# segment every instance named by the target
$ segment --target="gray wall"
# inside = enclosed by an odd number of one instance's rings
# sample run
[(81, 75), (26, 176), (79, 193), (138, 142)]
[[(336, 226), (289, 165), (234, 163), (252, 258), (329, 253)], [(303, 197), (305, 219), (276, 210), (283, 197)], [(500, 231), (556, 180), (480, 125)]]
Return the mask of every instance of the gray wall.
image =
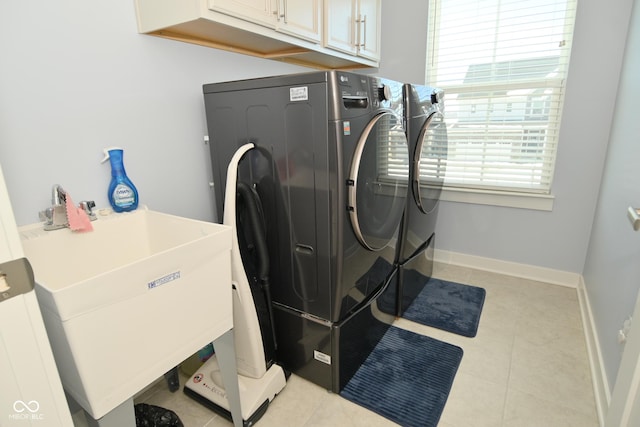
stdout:
[[(577, 273), (582, 273), (595, 209), (613, 112), (619, 75), (632, 0), (605, 2), (598, 0), (579, 0), (571, 62), (568, 79), (558, 155), (552, 192), (555, 197), (554, 208), (551, 212), (450, 202), (441, 202), (436, 232), (438, 236), (436, 243), (438, 249)], [(426, 31), (417, 29), (421, 26), (426, 28), (426, 2), (415, 0), (402, 1), (403, 9), (396, 9), (388, 2), (383, 2), (383, 22), (394, 22), (383, 29), (383, 62), (380, 69), (381, 75), (400, 80), (423, 83), (425, 71)], [(406, 48), (414, 44), (414, 54)]]
[[(626, 318), (632, 315), (640, 283), (640, 233), (634, 232), (626, 216), (627, 206), (640, 207), (640, 173), (638, 161), (640, 156), (640, 79), (640, 4), (637, 0), (634, 6), (620, 83), (601, 190), (583, 275), (592, 307), (609, 384), (613, 388), (624, 347), (617, 342), (617, 333)], [(634, 313), (636, 322), (640, 313)]]
[(213, 200), (208, 184), (210, 177), (208, 149), (202, 141), (206, 131), (201, 84), (250, 77), (288, 73), (307, 69), (290, 65), (138, 34), (133, 0), (90, 2), (79, 0), (64, 0), (33, 5), (19, 0), (2, 0), (0, 20), (0, 159), (18, 225), (38, 222), (37, 212), (50, 204), (52, 184), (58, 183), (67, 189), (75, 201), (92, 198), (101, 207), (108, 207), (107, 190), (110, 179), (109, 163), (101, 164), (103, 147), (120, 146), (125, 149), (125, 166), (129, 176), (139, 190), (140, 202), (155, 210), (205, 220), (214, 220)]
[[(382, 1), (382, 39), (381, 43), (382, 59), (378, 70), (378, 74), (401, 82), (423, 84), (425, 83), (426, 62), (426, 55), (428, 0), (404, 0), (400, 3), (391, 1)], [(398, 7), (399, 3), (403, 7)]]

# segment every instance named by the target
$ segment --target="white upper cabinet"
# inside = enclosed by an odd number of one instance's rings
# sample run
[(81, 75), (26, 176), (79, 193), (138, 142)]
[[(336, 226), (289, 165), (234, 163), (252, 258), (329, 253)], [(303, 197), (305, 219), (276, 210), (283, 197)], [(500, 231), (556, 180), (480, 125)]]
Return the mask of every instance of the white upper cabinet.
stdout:
[(324, 42), (326, 47), (377, 61), (380, 57), (380, 44), (381, 0), (325, 0), (325, 33)]
[(320, 43), (322, 34), (322, 0), (208, 0), (209, 9), (214, 11), (223, 13), (275, 29), (275, 30), (311, 41)]
[(271, 6), (271, 0), (208, 0), (208, 9), (223, 13), (273, 28), (275, 28), (275, 13)]
[(359, 38), (357, 39), (358, 49), (358, 55), (370, 59), (379, 60), (380, 56), (381, 12), (381, 0), (358, 0), (359, 11), (358, 16), (358, 32)]
[(357, 12), (356, 1), (350, 0), (325, 0), (325, 46), (334, 49), (351, 54), (356, 54), (357, 50), (355, 34), (356, 25), (354, 25)]
[(281, 31), (319, 43), (322, 41), (323, 4), (321, 0), (276, 0), (279, 5), (279, 16), (278, 23), (276, 28)]
[(139, 32), (147, 34), (230, 51), (322, 69), (350, 69), (379, 66), (380, 12), (381, 0), (135, 0)]

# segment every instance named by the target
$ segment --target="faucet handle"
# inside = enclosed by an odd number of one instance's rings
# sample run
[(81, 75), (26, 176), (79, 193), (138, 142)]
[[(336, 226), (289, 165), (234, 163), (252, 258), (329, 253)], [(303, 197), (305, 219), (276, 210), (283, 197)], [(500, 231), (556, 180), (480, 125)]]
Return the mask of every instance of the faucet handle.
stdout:
[(49, 225), (53, 223), (53, 211), (55, 210), (51, 207), (39, 212), (39, 219)]
[(95, 202), (91, 200), (92, 201), (81, 201), (79, 204), (80, 208), (83, 209), (91, 221), (98, 219), (93, 211), (93, 209), (95, 206)]

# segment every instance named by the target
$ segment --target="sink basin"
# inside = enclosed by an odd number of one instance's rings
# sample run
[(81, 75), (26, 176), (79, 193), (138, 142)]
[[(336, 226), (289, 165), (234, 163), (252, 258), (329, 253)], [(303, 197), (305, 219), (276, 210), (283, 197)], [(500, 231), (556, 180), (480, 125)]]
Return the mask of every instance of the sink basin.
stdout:
[(68, 229), (44, 231), (41, 223), (20, 228), (24, 251), (34, 270), (37, 296), (64, 388), (94, 419), (98, 419), (128, 399), (218, 336), (232, 328), (232, 305), (230, 264), (231, 230), (228, 226), (183, 218), (143, 209), (131, 212), (100, 215), (92, 224), (95, 231), (84, 233), (73, 232)]

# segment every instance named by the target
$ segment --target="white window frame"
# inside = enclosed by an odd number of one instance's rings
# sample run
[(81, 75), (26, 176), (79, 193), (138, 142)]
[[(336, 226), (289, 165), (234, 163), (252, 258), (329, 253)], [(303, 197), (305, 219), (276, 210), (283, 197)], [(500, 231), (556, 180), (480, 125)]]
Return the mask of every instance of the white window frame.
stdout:
[[(546, 149), (543, 154), (553, 156), (546, 166), (546, 173), (550, 174), (548, 183), (542, 188), (514, 188), (488, 185), (484, 183), (465, 182), (446, 179), (441, 198), (441, 200), (500, 206), (507, 206), (543, 210), (553, 210), (552, 180), (558, 143), (558, 139), (568, 62), (570, 54), (568, 45), (561, 57), (560, 64), (565, 67), (559, 76), (531, 81), (517, 81), (504, 84), (500, 82), (477, 83), (471, 88), (463, 83), (446, 85), (438, 84), (435, 75), (438, 57), (435, 53), (439, 35), (439, 16), (438, 9), (442, 0), (430, 0), (428, 28), (429, 32), (427, 74), (426, 83), (444, 90), (451, 97), (467, 92), (483, 92), (517, 90), (536, 88), (552, 88), (559, 91), (555, 114), (555, 120), (551, 120), (553, 127), (546, 132), (541, 129), (529, 132), (522, 130), (522, 144), (510, 143), (513, 151), (519, 145), (522, 160), (529, 156), (530, 161), (538, 158), (533, 148), (526, 148), (533, 140), (546, 141), (544, 136), (528, 138), (526, 133), (545, 135), (550, 139), (551, 152)], [(565, 23), (565, 33), (572, 34), (575, 17), (575, 0), (567, 0), (569, 11)], [(507, 100), (504, 110), (511, 114), (515, 105)], [(468, 114), (474, 113), (482, 108), (470, 104)], [(542, 105), (541, 115), (548, 110), (548, 105)], [(449, 121), (446, 111), (447, 103), (445, 97), (445, 120)], [(450, 132), (449, 143), (455, 145)], [(527, 6), (527, 0), (522, 0), (523, 7)], [(505, 0), (505, 2), (513, 3), (513, 0)], [(517, 152), (512, 158), (520, 156)], [(521, 126), (525, 126), (523, 117)], [(562, 40), (563, 45), (568, 41)], [(484, 109), (486, 114), (489, 107)], [(529, 104), (526, 108), (533, 108)], [(508, 139), (508, 134), (503, 137)]]

